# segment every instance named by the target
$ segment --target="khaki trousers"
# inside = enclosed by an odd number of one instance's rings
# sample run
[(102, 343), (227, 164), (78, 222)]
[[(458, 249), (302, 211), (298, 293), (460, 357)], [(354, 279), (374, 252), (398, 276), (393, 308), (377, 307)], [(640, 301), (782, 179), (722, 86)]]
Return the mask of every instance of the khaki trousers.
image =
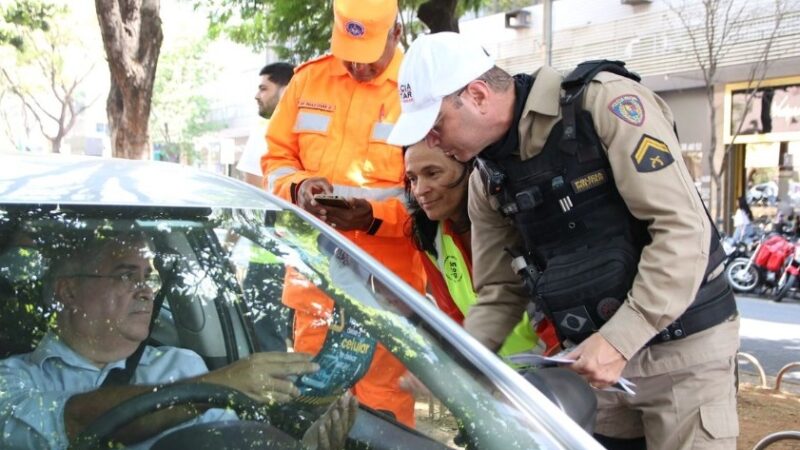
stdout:
[(735, 450), (739, 431), (736, 407), (736, 396), (734, 371), (738, 346), (738, 318), (678, 341), (655, 345), (641, 350), (630, 362), (622, 374), (636, 385), (636, 396), (598, 391), (598, 414), (594, 432), (610, 437), (627, 439), (645, 436), (648, 450), (703, 450), (708, 449)]

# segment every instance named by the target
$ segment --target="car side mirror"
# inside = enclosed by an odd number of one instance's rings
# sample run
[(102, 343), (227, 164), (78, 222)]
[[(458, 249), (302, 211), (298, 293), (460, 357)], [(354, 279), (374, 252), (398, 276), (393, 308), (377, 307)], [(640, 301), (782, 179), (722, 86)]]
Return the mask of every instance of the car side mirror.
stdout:
[(597, 400), (593, 389), (583, 378), (573, 371), (557, 367), (549, 367), (529, 370), (523, 373), (523, 377), (541, 392), (572, 419), (591, 435), (593, 431), (596, 416)]

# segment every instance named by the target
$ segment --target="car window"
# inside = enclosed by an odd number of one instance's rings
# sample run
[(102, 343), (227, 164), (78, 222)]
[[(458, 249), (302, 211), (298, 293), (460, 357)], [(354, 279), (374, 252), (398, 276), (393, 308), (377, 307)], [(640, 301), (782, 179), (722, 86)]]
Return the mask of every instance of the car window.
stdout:
[(328, 330), (316, 359), (322, 370), (297, 379), (302, 395), (269, 418), (279, 426), (297, 426), (301, 417), (311, 421), (327, 404), (349, 388), (365, 373), (357, 368), (368, 363), (372, 350), (379, 342), (391, 352), (427, 390), (417, 397), (417, 429), (401, 426), (389, 417), (373, 416), (371, 424), (354, 431), (356, 439), (378, 441), (397, 438), (401, 448), (459, 448), (471, 442), (483, 449), (559, 448), (544, 426), (522, 410), (469, 362), (431, 324), (428, 314), (409, 304), (403, 293), (384, 281), (388, 278), (346, 242), (325, 233), (293, 210), (201, 208), (151, 208), (41, 205), (0, 207), (0, 291), (4, 333), (0, 335), (4, 355), (31, 351), (59, 311), (49, 307), (42, 291), (47, 279), (48, 255), (57, 254), (72, 234), (106, 230), (131, 230), (144, 235), (152, 251), (152, 265), (162, 281), (156, 299), (161, 305), (148, 342), (154, 346), (171, 346), (189, 349), (200, 355), (211, 370), (258, 351), (291, 351), (299, 344), (292, 340), (292, 311), (284, 294), (286, 282), (314, 284), (334, 307), (326, 323)]
[(33, 350), (35, 344), (44, 334), (49, 322), (53, 317), (53, 311), (39, 300), (41, 295), (42, 279), (44, 269), (42, 256), (30, 240), (24, 238), (18, 233), (7, 233), (5, 240), (5, 245), (0, 253), (0, 343), (0, 358), (13, 354), (27, 352)]

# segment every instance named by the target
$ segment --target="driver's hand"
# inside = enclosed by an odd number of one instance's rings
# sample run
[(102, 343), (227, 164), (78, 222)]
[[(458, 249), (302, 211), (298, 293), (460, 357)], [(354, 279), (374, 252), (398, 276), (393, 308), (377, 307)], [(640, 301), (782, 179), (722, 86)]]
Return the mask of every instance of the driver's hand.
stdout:
[(350, 429), (355, 421), (358, 405), (356, 398), (347, 392), (329, 406), (324, 414), (311, 425), (302, 438), (303, 445), (309, 450), (338, 450), (344, 448), (345, 442)]
[(199, 378), (200, 381), (224, 385), (239, 390), (257, 401), (268, 404), (284, 403), (301, 394), (290, 377), (319, 371), (319, 365), (311, 361), (312, 355), (304, 353), (264, 352), (253, 354), (224, 367), (211, 372)]

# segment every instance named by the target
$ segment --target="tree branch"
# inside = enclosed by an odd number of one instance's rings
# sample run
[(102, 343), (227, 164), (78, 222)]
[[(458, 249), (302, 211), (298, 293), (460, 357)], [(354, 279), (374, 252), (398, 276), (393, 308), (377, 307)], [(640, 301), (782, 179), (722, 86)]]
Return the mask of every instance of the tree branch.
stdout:
[[(777, 0), (775, 14), (776, 19), (773, 28), (769, 37), (766, 41), (759, 60), (755, 62), (749, 73), (748, 79), (751, 84), (748, 88), (748, 92), (745, 103), (745, 111), (749, 111), (757, 93), (761, 86), (765, 77), (769, 63), (769, 55), (776, 36), (783, 18), (783, 8), (781, 8), (782, 0)], [(726, 157), (730, 150), (732, 149), (737, 138), (740, 134), (745, 121), (744, 115), (738, 123), (735, 133), (731, 137), (731, 142), (727, 144), (724, 157)], [(763, 69), (758, 75), (759, 68)], [(753, 80), (756, 80), (756, 84), (752, 84)]]
[[(688, 37), (692, 47), (692, 55), (700, 68), (706, 84), (709, 83), (707, 67), (706, 66), (702, 59), (703, 50), (699, 47), (700, 45), (694, 28), (687, 17), (686, 9), (678, 9), (672, 2), (668, 2), (667, 5), (670, 10), (677, 16), (682, 26)], [(683, 5), (686, 8), (685, 2)]]

